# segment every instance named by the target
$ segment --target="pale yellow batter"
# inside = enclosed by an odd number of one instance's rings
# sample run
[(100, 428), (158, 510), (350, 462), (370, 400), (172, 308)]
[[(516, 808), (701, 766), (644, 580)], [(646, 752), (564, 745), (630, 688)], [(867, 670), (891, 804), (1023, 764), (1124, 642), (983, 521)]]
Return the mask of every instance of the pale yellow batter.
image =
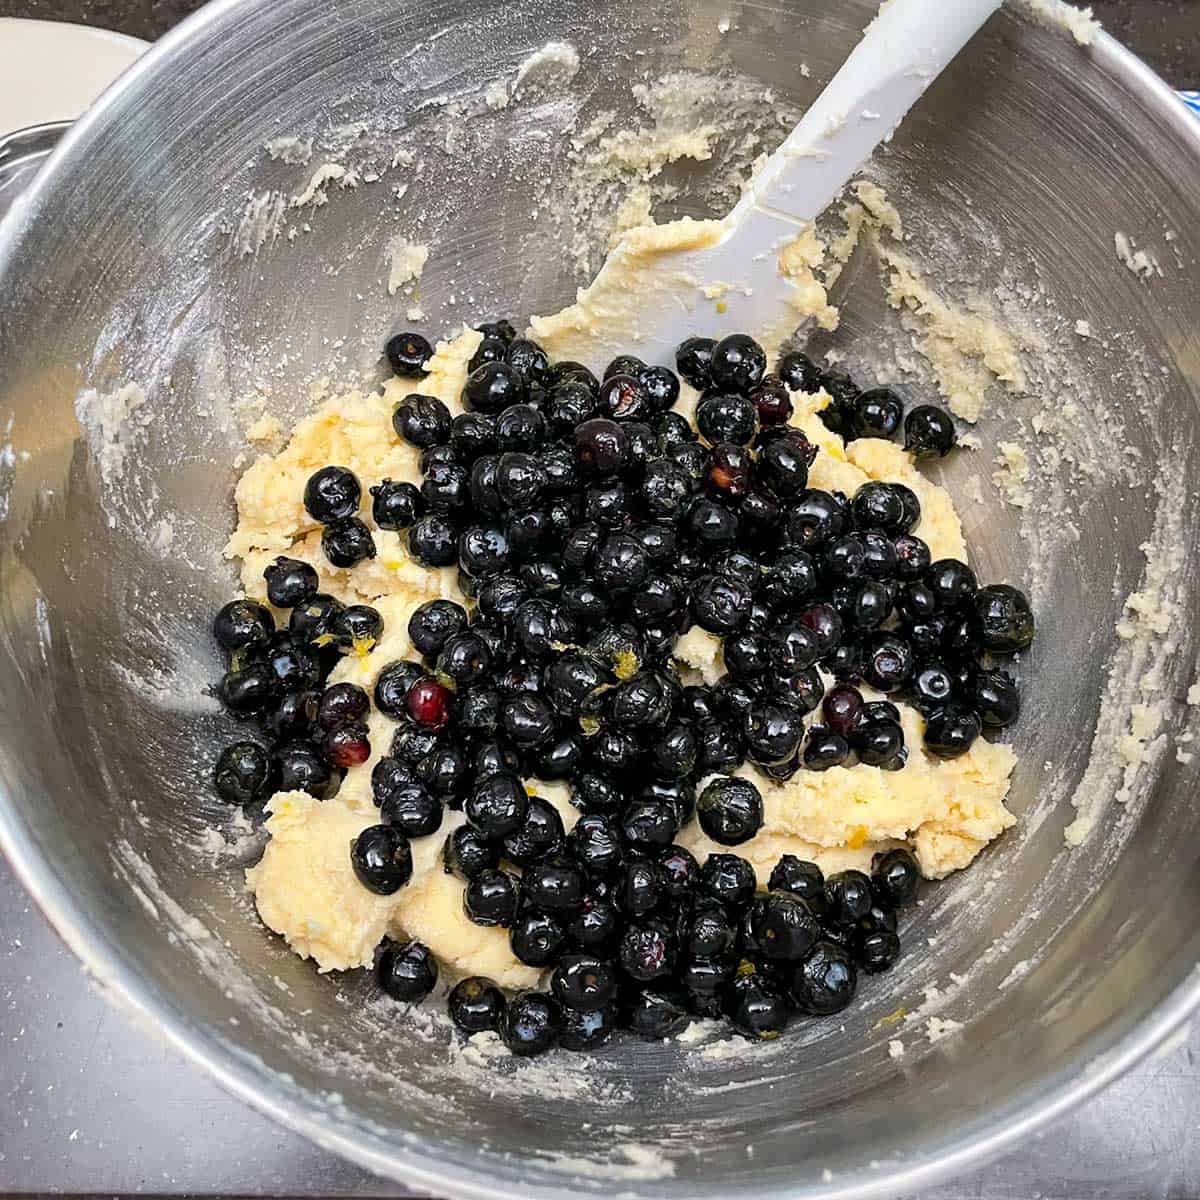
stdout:
[[(411, 882), (392, 897), (377, 897), (360, 886), (349, 864), (349, 846), (359, 831), (378, 820), (370, 789), (371, 769), (390, 745), (392, 721), (377, 712), (371, 713), (372, 759), (348, 772), (337, 797), (323, 803), (293, 791), (270, 800), (269, 841), (261, 862), (246, 873), (263, 921), (323, 971), (366, 966), (384, 933), (405, 934), (428, 944), (448, 977), (483, 973), (510, 987), (535, 986), (541, 973), (514, 959), (505, 930), (475, 926), (462, 912), (463, 885), (444, 871), (438, 857), (446, 836), (462, 817), (449, 811), (439, 832), (413, 842), (414, 872)], [(377, 394), (354, 393), (328, 401), (297, 426), (286, 449), (251, 466), (236, 488), (239, 522), (225, 553), (241, 560), (245, 593), (265, 602), (264, 568), (280, 552), (303, 559), (318, 569), (322, 588), (348, 603), (372, 603), (385, 619), (384, 637), (370, 654), (344, 658), (330, 677), (370, 687), (385, 664), (413, 655), (407, 634), (408, 615), (435, 595), (463, 601), (454, 569), (429, 570), (409, 559), (398, 534), (375, 530), (378, 556), (345, 571), (330, 567), (320, 549), (320, 530), (301, 504), (304, 483), (317, 468), (334, 463), (353, 470), (364, 486), (363, 519), (371, 525), (368, 487), (386, 477), (420, 483), (418, 453), (393, 435), (390, 416), (397, 399), (414, 390), (438, 396), (457, 414), (466, 368), (481, 336), (471, 330), (438, 345), (429, 375), (418, 383), (394, 378)], [(968, 865), (985, 845), (1015, 822), (1003, 804), (1015, 758), (1009, 746), (978, 740), (966, 755), (944, 763), (922, 751), (922, 717), (905, 708), (903, 718), (910, 759), (895, 773), (860, 764), (817, 773), (801, 771), (787, 783), (775, 784), (748, 766), (742, 769), (764, 793), (765, 822), (760, 834), (734, 851), (752, 861), (763, 885), (779, 855), (790, 852), (832, 871), (852, 867), (867, 869), (875, 852), (905, 843), (912, 848), (926, 877), (938, 878)], [(847, 446), (816, 417), (827, 395), (799, 398), (795, 420), (821, 449), (810, 473), (811, 486), (852, 493), (869, 478), (905, 483), (917, 493), (923, 509), (918, 532), (935, 557), (967, 558), (960, 523), (949, 495), (917, 473), (909, 455), (890, 441), (858, 440)], [(710, 681), (721, 674), (719, 641), (695, 629), (676, 648), (682, 667)], [(533, 324), (556, 358), (581, 336), (587, 315), (582, 304)], [(569, 829), (576, 816), (563, 785), (529, 780), (529, 789), (555, 803)], [(664, 227), (642, 248), (661, 247), (704, 231), (704, 222)], [(677, 838), (701, 859), (714, 848), (693, 821)], [(696, 394), (687, 388), (679, 408), (694, 406)]]

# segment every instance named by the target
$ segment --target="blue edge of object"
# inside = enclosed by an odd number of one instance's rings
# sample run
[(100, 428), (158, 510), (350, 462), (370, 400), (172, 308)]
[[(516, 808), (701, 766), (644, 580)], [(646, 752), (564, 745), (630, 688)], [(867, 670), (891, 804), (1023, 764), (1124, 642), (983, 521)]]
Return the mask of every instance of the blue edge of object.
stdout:
[(1200, 116), (1200, 91), (1179, 91), (1179, 95), (1184, 104), (1198, 116)]

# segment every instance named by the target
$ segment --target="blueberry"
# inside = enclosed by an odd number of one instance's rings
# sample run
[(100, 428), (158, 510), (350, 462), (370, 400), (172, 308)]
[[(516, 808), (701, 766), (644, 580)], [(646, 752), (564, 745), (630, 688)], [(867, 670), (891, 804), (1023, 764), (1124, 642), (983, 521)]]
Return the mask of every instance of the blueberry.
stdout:
[(803, 760), (805, 767), (811, 770), (822, 771), (845, 764), (850, 752), (850, 745), (844, 736), (819, 726), (812, 726), (803, 753)]
[(743, 581), (721, 574), (705, 575), (693, 585), (691, 593), (691, 609), (698, 625), (709, 632), (720, 634), (732, 633), (742, 627), (748, 618), (753, 601), (753, 592)]
[(500, 838), (514, 832), (524, 823), (528, 808), (528, 796), (519, 778), (506, 772), (498, 772), (479, 780), (465, 804), (466, 815), (473, 825), (487, 838)]
[(664, 847), (671, 844), (678, 830), (678, 823), (675, 811), (671, 806), (660, 801), (636, 800), (628, 806), (623, 816), (621, 828), (627, 844), (633, 848), (645, 851), (658, 847)]
[(701, 434), (710, 444), (727, 443), (743, 446), (749, 445), (757, 430), (758, 422), (755, 406), (746, 396), (730, 393), (718, 393), (702, 400), (696, 409), (696, 424)]
[(691, 775), (697, 761), (698, 749), (696, 735), (690, 726), (680, 723), (670, 727), (652, 743), (648, 757), (649, 769), (656, 778), (666, 781), (683, 779)]
[(264, 662), (251, 662), (240, 668), (228, 671), (222, 678), (219, 691), (221, 700), (230, 711), (240, 714), (251, 714), (258, 713), (269, 707), (277, 699), (278, 687), (276, 677), (270, 665)]
[(428, 508), (434, 512), (455, 513), (467, 508), (470, 497), (470, 474), (466, 467), (456, 461), (436, 461), (422, 466), (424, 478), (421, 488), (421, 494)]
[(662, 458), (651, 462), (647, 467), (639, 488), (639, 495), (646, 510), (652, 517), (676, 518), (683, 512), (692, 490), (691, 478), (685, 470), (670, 459)]
[(537, 778), (548, 780), (567, 780), (573, 778), (582, 767), (584, 754), (580, 739), (572, 735), (563, 735), (553, 739), (548, 743), (538, 749), (535, 761)]
[(748, 861), (735, 854), (710, 854), (701, 868), (700, 881), (700, 890), (720, 903), (731, 912), (741, 912), (749, 906), (754, 897), (756, 886), (755, 870)]
[(800, 1011), (813, 1015), (832, 1015), (845, 1009), (853, 1000), (857, 984), (857, 972), (848, 952), (843, 947), (824, 939), (818, 943), (795, 971), (789, 990), (793, 1002)]
[(1012, 724), (1020, 714), (1020, 695), (1016, 684), (1007, 673), (997, 670), (981, 670), (974, 673), (968, 685), (967, 692), (971, 707), (978, 713), (984, 725), (994, 728), (1000, 728)]
[(976, 578), (970, 567), (955, 559), (942, 559), (932, 563), (925, 576), (925, 581), (931, 590), (939, 611), (952, 612), (962, 607), (972, 600), (977, 590)]
[(922, 539), (911, 534), (900, 534), (893, 543), (896, 561), (894, 570), (896, 577), (905, 581), (915, 581), (923, 579), (931, 563), (931, 557), (929, 547)]
[(822, 702), (824, 722), (827, 728), (845, 738), (849, 738), (862, 721), (864, 703), (862, 695), (856, 688), (846, 685), (838, 685), (826, 692)]
[(762, 905), (754, 909), (753, 922), (754, 939), (761, 955), (772, 961), (797, 961), (808, 953), (820, 937), (820, 926), (808, 901), (788, 891), (769, 892)]
[(484, 337), (469, 361), (468, 366), (468, 374), (472, 374), (480, 367), (488, 363), (501, 362), (505, 361), (507, 350), (507, 343), (504, 339), (497, 337)]
[(448, 995), (448, 1012), (455, 1026), (468, 1035), (497, 1030), (505, 1005), (504, 995), (498, 986), (489, 979), (478, 976), (470, 976), (458, 982)]
[(329, 763), (321, 756), (316, 747), (306, 742), (292, 742), (276, 747), (273, 756), (278, 791), (303, 790), (320, 799), (327, 798), (334, 789), (335, 781)]
[(608, 876), (623, 863), (624, 853), (616, 826), (610, 817), (600, 813), (584, 814), (578, 819), (567, 839), (568, 852), (589, 875)]
[(731, 952), (735, 944), (737, 932), (735, 925), (722, 906), (705, 900), (697, 905), (688, 916), (682, 946), (691, 959), (721, 959)]
[(267, 595), (271, 604), (280, 608), (292, 608), (309, 601), (317, 592), (320, 580), (316, 571), (309, 563), (279, 555), (263, 572), (267, 587)]
[(638, 378), (630, 374), (618, 373), (606, 377), (600, 386), (597, 396), (597, 404), (601, 416), (619, 422), (643, 421), (652, 414), (652, 407), (647, 390)]
[(800, 352), (790, 352), (779, 360), (776, 372), (785, 385), (792, 391), (801, 391), (814, 395), (822, 385), (822, 371), (808, 356)]
[(791, 705), (759, 701), (751, 708), (743, 723), (743, 732), (748, 756), (752, 761), (764, 765), (782, 764), (793, 758), (798, 751), (804, 730), (801, 713)]
[(807, 489), (795, 498), (788, 511), (787, 530), (789, 538), (798, 546), (808, 549), (815, 549), (844, 532), (848, 524), (848, 517), (844, 505), (829, 493), (818, 489)]
[(914, 657), (912, 648), (908, 641), (896, 633), (878, 632), (868, 638), (862, 676), (868, 684), (886, 693), (894, 692), (905, 684), (911, 676), (914, 668)]
[(566, 932), (562, 923), (551, 915), (530, 908), (518, 913), (510, 932), (510, 946), (515, 957), (525, 965), (541, 968), (556, 962), (566, 943)]
[(455, 687), (466, 688), (482, 682), (486, 677), (491, 664), (491, 655), (487, 645), (477, 633), (469, 628), (446, 637), (438, 656), (436, 665), (437, 673), (451, 681)]
[(499, 852), (496, 846), (476, 829), (468, 824), (455, 828), (447, 838), (442, 851), (443, 862), (446, 870), (464, 880), (471, 880), (483, 871), (496, 868), (499, 862)]
[(652, 412), (656, 414), (664, 413), (671, 409), (678, 399), (680, 392), (679, 378), (669, 368), (662, 366), (650, 366), (639, 372), (637, 377), (645, 392)]
[(371, 751), (367, 727), (362, 722), (352, 721), (340, 725), (326, 733), (321, 744), (322, 755), (335, 767), (345, 769), (365, 763), (369, 759)]
[(982, 723), (977, 712), (952, 704), (931, 712), (928, 718), (924, 734), (925, 748), (938, 758), (947, 759), (956, 758), (967, 752), (981, 733)]
[(404, 530), (413, 526), (426, 509), (425, 501), (419, 489), (411, 483), (394, 481), (386, 479), (370, 490), (372, 497), (372, 516), (379, 529), (394, 531)]
[(768, 887), (771, 892), (786, 892), (805, 900), (819, 913), (823, 909), (824, 897), (824, 877), (820, 868), (814, 863), (802, 860), (793, 855), (785, 854), (777, 862), (769, 877)]
[(558, 916), (573, 914), (579, 910), (584, 898), (584, 877), (579, 868), (572, 862), (566, 859), (536, 862), (527, 866), (522, 876), (521, 887), (523, 899), (537, 909)]
[(352, 567), (364, 559), (373, 559), (376, 555), (376, 548), (370, 529), (358, 517), (350, 517), (325, 526), (321, 540), (322, 551), (331, 565), (343, 569)]
[(587, 421), (577, 427), (574, 433), (574, 439), (576, 458), (585, 474), (602, 477), (619, 472), (629, 463), (630, 449), (629, 435), (618, 422), (604, 417), (598, 417)]
[(815, 456), (816, 449), (799, 430), (788, 430), (787, 436), (774, 436), (760, 450), (757, 466), (757, 478), (761, 485), (782, 502), (787, 502), (801, 497), (807, 489), (809, 468)]
[(860, 967), (869, 974), (880, 973), (890, 968), (899, 957), (901, 946), (900, 939), (895, 932), (887, 930), (874, 930), (861, 936), (855, 946), (855, 956)]
[(397, 1000), (411, 1002), (420, 1002), (434, 989), (438, 976), (438, 965), (429, 948), (416, 940), (401, 944), (386, 939), (377, 957), (375, 965), (376, 982), (386, 994)]
[[(763, 822), (762, 796), (755, 785), (746, 779), (720, 777), (709, 782), (697, 799), (697, 814), (701, 827), (706, 835), (722, 845), (733, 846), (750, 840), (761, 827)], [(797, 744), (800, 735), (799, 731), (796, 735)]]
[(1028, 599), (1023, 592), (1007, 584), (984, 586), (974, 593), (973, 604), (980, 628), (983, 644), (986, 649), (995, 653), (1013, 653), (1028, 648), (1034, 637), (1034, 619)]
[(479, 367), (469, 375), (462, 394), (463, 403), (466, 408), (490, 414), (497, 414), (512, 404), (523, 402), (525, 394), (525, 385), (522, 377), (516, 369), (507, 363), (499, 362), (488, 362)]
[(451, 431), (451, 416), (445, 404), (435, 397), (413, 392), (398, 404), (392, 415), (392, 423), (396, 435), (421, 450), (448, 442)]
[(825, 888), (825, 914), (829, 922), (836, 926), (849, 928), (867, 916), (873, 901), (870, 879), (864, 874), (856, 870), (846, 870), (827, 877)]
[(621, 480), (609, 479), (594, 484), (587, 489), (584, 496), (584, 513), (588, 521), (593, 522), (607, 530), (620, 528), (627, 523), (629, 515), (629, 501), (626, 486)]
[(557, 1003), (549, 996), (536, 992), (526, 992), (512, 998), (506, 1006), (499, 1023), (499, 1030), (502, 1041), (514, 1056), (534, 1056), (551, 1049), (557, 1042), (563, 1026), (562, 1013)]
[(728, 388), (745, 396), (760, 384), (766, 370), (766, 356), (761, 346), (750, 336), (738, 333), (727, 336), (717, 343), (713, 349), (709, 372), (711, 383), (715, 388)]
[(794, 548), (784, 548), (778, 555), (775, 560), (763, 573), (760, 588), (761, 598), (771, 607), (785, 611), (793, 610), (810, 597), (818, 588), (819, 578), (815, 560), (807, 551)]
[(898, 396), (889, 388), (881, 387), (861, 392), (853, 401), (852, 410), (855, 436), (866, 438), (891, 438), (899, 429), (904, 416), (903, 404)]
[(685, 340), (677, 349), (675, 358), (677, 371), (688, 384), (699, 391), (707, 389), (711, 383), (711, 369), (714, 349), (717, 343), (711, 338), (693, 337)]
[(313, 474), (306, 483), (303, 500), (305, 507), (312, 518), (322, 524), (330, 524), (353, 516), (357, 513), (361, 497), (361, 489), (358, 479), (348, 469), (338, 466), (326, 466)]
[(493, 868), (486, 868), (479, 871), (470, 878), (464, 892), (463, 906), (466, 916), (475, 924), (487, 927), (507, 927), (512, 924), (517, 911), (517, 882), (506, 872)]
[(403, 660), (389, 664), (382, 670), (377, 678), (374, 693), (375, 705), (386, 715), (395, 720), (405, 719), (407, 715), (406, 703), (408, 694), (412, 687), (425, 674), (418, 664)]
[(645, 580), (647, 571), (645, 552), (637, 539), (627, 534), (615, 534), (608, 537), (597, 549), (593, 558), (593, 570), (596, 582), (610, 591), (637, 589)]
[(556, 725), (554, 713), (547, 701), (538, 695), (525, 692), (501, 701), (499, 725), (504, 735), (519, 752), (527, 752), (548, 743), (555, 735)]
[(509, 320), (502, 318), (493, 322), (485, 322), (478, 325), (474, 328), (483, 335), (485, 339), (496, 339), (502, 342), (506, 346), (516, 338), (515, 328)]
[(305, 691), (286, 693), (268, 719), (267, 727), (272, 736), (279, 742), (307, 739), (311, 736), (316, 719), (318, 700), (316, 691)]
[(271, 761), (266, 751), (255, 742), (241, 741), (226, 747), (219, 756), (214, 772), (214, 782), (218, 795), (227, 803), (234, 805), (246, 805), (265, 799), (271, 790), (272, 770)]
[(904, 735), (900, 722), (890, 719), (863, 720), (853, 733), (851, 740), (861, 762), (867, 765), (885, 767), (895, 762), (904, 750)]
[(618, 1018), (614, 1006), (609, 1005), (599, 1009), (582, 1011), (567, 1007), (562, 1010), (563, 1021), (558, 1044), (563, 1049), (576, 1052), (588, 1052), (603, 1046), (616, 1030)]
[(410, 378), (419, 378), (428, 373), (426, 365), (434, 352), (433, 347), (425, 337), (415, 332), (402, 332), (391, 337), (386, 344), (385, 352), (394, 373), (398, 376)]
[(223, 649), (231, 653), (248, 647), (265, 645), (275, 631), (275, 621), (269, 610), (264, 606), (254, 601), (243, 599), (229, 602), (218, 611), (213, 624), (213, 633), (216, 640)]
[(582, 953), (569, 953), (560, 959), (553, 972), (550, 983), (552, 993), (564, 1007), (581, 1012), (597, 1011), (607, 1006), (615, 997), (617, 981), (612, 964), (593, 955)]
[(794, 407), (786, 385), (778, 375), (765, 375), (759, 385), (749, 395), (755, 406), (760, 425), (766, 427), (787, 424), (793, 413)]
[(368, 826), (356, 837), (351, 846), (351, 863), (357, 878), (368, 890), (381, 895), (390, 895), (409, 882), (412, 872), (412, 858), (408, 839), (400, 830), (387, 825)]
[(399, 829), (410, 838), (427, 836), (437, 831), (443, 822), (444, 810), (441, 801), (423, 783), (415, 781), (394, 787), (380, 804), (380, 815), (383, 822)]
[(651, 672), (643, 672), (620, 685), (613, 693), (609, 711), (610, 718), (617, 727), (640, 731), (663, 726), (669, 721), (678, 698), (678, 688), (664, 676)]
[(761, 1040), (771, 1040), (778, 1037), (786, 1025), (788, 1017), (788, 1004), (783, 992), (768, 977), (747, 961), (738, 967), (735, 977), (723, 996), (723, 1010), (736, 1029), (745, 1036)]
[(953, 422), (945, 412), (933, 406), (921, 405), (910, 410), (904, 421), (904, 449), (918, 457), (935, 455), (944, 456), (954, 447), (956, 438)]
[(954, 688), (954, 677), (944, 663), (933, 661), (920, 664), (915, 670), (909, 686), (914, 706), (924, 713), (929, 713), (944, 706), (950, 699)]
[(583, 813), (615, 814), (623, 807), (624, 797), (620, 789), (605, 775), (592, 771), (584, 771), (578, 775), (572, 783), (571, 792), (571, 803)]
[(648, 982), (670, 975), (674, 969), (675, 953), (672, 939), (667, 927), (658, 921), (629, 924), (621, 936), (618, 952), (620, 964), (628, 976), (639, 982)]
[(534, 383), (544, 385), (550, 381), (550, 369), (548, 356), (541, 346), (531, 340), (517, 337), (509, 341), (506, 357), (509, 365), (519, 372), (528, 384)]
[(903, 849), (895, 849), (877, 857), (872, 869), (872, 889), (877, 898), (891, 908), (902, 908), (911, 905), (916, 899), (920, 876), (919, 866), (910, 851)]

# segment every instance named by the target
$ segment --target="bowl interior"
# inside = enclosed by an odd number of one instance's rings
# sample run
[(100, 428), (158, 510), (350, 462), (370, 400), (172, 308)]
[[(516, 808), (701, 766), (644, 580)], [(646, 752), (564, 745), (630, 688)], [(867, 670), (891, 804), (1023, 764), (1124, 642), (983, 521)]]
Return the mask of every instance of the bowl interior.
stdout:
[[(854, 1185), (865, 1193), (992, 1146), (1110, 1069), (1184, 1010), (1196, 948), (1196, 769), (1179, 739), (1196, 662), (1196, 580), (1200, 299), (1192, 282), (1200, 244), (1200, 139), (1150, 76), (1106, 38), (1081, 48), (1063, 31), (998, 14), (868, 168), (905, 214), (909, 254), (958, 310), (990, 313), (1023, 346), (1024, 388), (993, 388), (974, 449), (937, 468), (959, 502), (980, 578), (1026, 580), (1039, 613), (1040, 639), (1028, 659), (1011, 804), (1022, 820), (966, 873), (930, 889), (912, 921), (901, 968), (869, 984), (842, 1024), (797, 1024), (780, 1042), (750, 1050), (622, 1044), (588, 1061), (489, 1064), (452, 1051), (444, 1024), (368, 1001), (365, 979), (319, 977), (259, 924), (239, 879), (255, 838), (238, 832), (206, 786), (208, 762), (229, 727), (203, 692), (219, 673), (206, 625), (235, 582), (222, 557), (251, 396), (287, 422), (326, 388), (379, 379), (379, 346), (416, 305), (435, 334), (485, 316), (556, 311), (596, 265), (624, 198), (639, 188), (658, 218), (721, 212), (756, 154), (771, 149), (846, 54), (874, 9), (863, 3), (599, 5), (531, 0), (497, 22), (493, 5), (337, 0), (218, 3), (160, 44), (79, 128), (0, 233), (0, 490), (2, 839), (26, 881), (99, 977), (254, 1102), (379, 1170), (456, 1195), (532, 1195), (625, 1189), (656, 1196), (719, 1196), (751, 1177), (757, 1195)], [(854, 257), (839, 290), (843, 327), (812, 345), (913, 399), (935, 393), (927, 317), (888, 305), (871, 252)], [(1030, 458), (1027, 504), (1001, 505), (992, 478), (1004, 442)], [(396, 239), (432, 247), (417, 295), (386, 288)], [(1074, 796), (1099, 814), (1080, 847), (1063, 849)], [(1113, 252), (1120, 233), (1157, 263), (1141, 278)], [(702, 131), (713, 153), (702, 161), (676, 157), (679, 134)], [(577, 74), (552, 50), (514, 81), (530, 54), (556, 41), (578, 50)], [(600, 131), (628, 133), (632, 168), (618, 169)], [(1121, 632), (1127, 595), (1148, 594)]]

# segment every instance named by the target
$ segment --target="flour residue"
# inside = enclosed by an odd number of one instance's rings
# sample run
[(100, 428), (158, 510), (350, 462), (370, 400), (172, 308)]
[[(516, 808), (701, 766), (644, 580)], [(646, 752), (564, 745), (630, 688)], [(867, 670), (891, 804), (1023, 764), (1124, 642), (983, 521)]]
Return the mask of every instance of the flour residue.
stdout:
[(1057, 28), (1068, 32), (1078, 45), (1086, 47), (1093, 44), (1102, 27), (1099, 21), (1095, 18), (1091, 7), (1081, 8), (1061, 0), (1017, 0), (1018, 5), (1040, 24), (1048, 28)]
[(419, 281), (430, 254), (428, 246), (412, 242), (405, 234), (398, 234), (388, 243), (387, 255), (390, 266), (387, 287), (389, 295), (394, 295), (406, 285)]
[(263, 147), (271, 158), (289, 165), (307, 165), (311, 160), (313, 154), (314, 142), (312, 138), (302, 138), (294, 136), (282, 136), (268, 140)]
[(137, 436), (138, 428), (146, 425), (151, 417), (145, 408), (146, 395), (139, 383), (127, 383), (110, 392), (100, 392), (95, 389), (86, 389), (77, 398), (75, 406), (76, 417), (87, 433), (93, 454), (105, 485), (111, 487), (121, 481), (125, 473), (127, 455)]
[(1183, 519), (1187, 486), (1180, 461), (1162, 463), (1162, 473), (1156, 483), (1156, 516), (1151, 538), (1141, 547), (1146, 564), (1140, 586), (1125, 599), (1123, 615), (1116, 625), (1117, 640), (1094, 733), (1089, 764), (1072, 797), (1078, 816), (1064, 831), (1068, 845), (1076, 846), (1088, 839), (1111, 804), (1126, 805), (1150, 776), (1168, 741), (1160, 732), (1168, 713), (1164, 694), (1172, 665), (1187, 631), (1189, 578), (1185, 562)]

